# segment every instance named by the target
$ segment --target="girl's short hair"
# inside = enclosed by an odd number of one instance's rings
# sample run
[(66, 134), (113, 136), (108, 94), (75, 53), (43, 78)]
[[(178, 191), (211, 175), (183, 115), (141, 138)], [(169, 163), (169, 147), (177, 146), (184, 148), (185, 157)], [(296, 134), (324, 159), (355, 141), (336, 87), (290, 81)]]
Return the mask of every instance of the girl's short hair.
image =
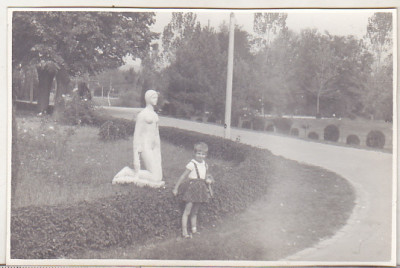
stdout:
[(200, 143), (196, 143), (194, 146), (194, 151), (196, 152), (200, 151), (202, 152), (206, 152), (207, 154), (208, 150), (208, 146), (207, 144), (203, 142), (198, 142)]

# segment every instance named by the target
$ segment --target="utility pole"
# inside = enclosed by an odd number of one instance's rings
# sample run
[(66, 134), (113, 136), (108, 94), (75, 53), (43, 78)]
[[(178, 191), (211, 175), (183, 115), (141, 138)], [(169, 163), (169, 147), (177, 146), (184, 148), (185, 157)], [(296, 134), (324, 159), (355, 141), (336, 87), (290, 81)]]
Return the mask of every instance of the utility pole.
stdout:
[(233, 70), (233, 65), (234, 43), (234, 31), (235, 25), (234, 20), (235, 20), (233, 11), (230, 15), (229, 41), (228, 58), (227, 76), (226, 91), (225, 117), (225, 126), (224, 124), (225, 131), (224, 136), (227, 140), (231, 138), (231, 118), (232, 96), (232, 92)]

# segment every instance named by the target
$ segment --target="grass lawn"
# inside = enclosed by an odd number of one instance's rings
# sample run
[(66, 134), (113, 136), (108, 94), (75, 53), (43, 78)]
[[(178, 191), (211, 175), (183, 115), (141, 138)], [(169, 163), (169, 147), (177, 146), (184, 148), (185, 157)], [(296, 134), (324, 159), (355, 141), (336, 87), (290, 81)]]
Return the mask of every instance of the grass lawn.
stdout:
[[(100, 258), (116, 259), (121, 258), (149, 259), (276, 260), (313, 245), (322, 239), (332, 235), (345, 224), (354, 206), (355, 195), (352, 187), (346, 180), (331, 172), (318, 168), (304, 165), (278, 157), (273, 156), (267, 151), (263, 151), (258, 160), (266, 164), (257, 170), (268, 183), (268, 188), (260, 199), (237, 214), (229, 214), (217, 220), (210, 220), (204, 209), (200, 212), (199, 221), (200, 235), (191, 240), (176, 240), (180, 229), (172, 230), (165, 236), (157, 236), (134, 245), (112, 245), (99, 249), (82, 248), (66, 255), (60, 254), (55, 256), (71, 259)], [(16, 192), (12, 202), (12, 214), (17, 216), (20, 225), (17, 230), (25, 230), (30, 227), (31, 218), (27, 218), (32, 210), (52, 213), (60, 207), (66, 212), (71, 211), (67, 206), (76, 204), (81, 208), (88, 208), (89, 212), (93, 203), (97, 206), (104, 200), (112, 202), (142, 194), (153, 195), (161, 191), (171, 192), (186, 163), (192, 158), (192, 152), (182, 147), (162, 141), (163, 170), (167, 189), (155, 190), (148, 190), (130, 185), (111, 185), (111, 179), (123, 167), (132, 163), (132, 139), (104, 143), (98, 140), (98, 129), (90, 127), (74, 127), (59, 125), (45, 118), (23, 116), (17, 118), (18, 128), (18, 158), (20, 162), (18, 171)], [(208, 162), (216, 180), (224, 178), (225, 183), (229, 183), (229, 176), (235, 176), (231, 171), (238, 167), (236, 163), (211, 157)], [(105, 204), (98, 217), (107, 216), (107, 209), (116, 208), (110, 204)], [(249, 189), (245, 176), (240, 182), (242, 186), (234, 190)], [(98, 230), (85, 230), (95, 237)], [(251, 168), (253, 163), (245, 162), (240, 164)], [(219, 185), (220, 192), (225, 189), (224, 185)], [(95, 238), (104, 241), (104, 236)], [(154, 215), (148, 215), (150, 222)], [(57, 226), (53, 229), (57, 232)]]
[[(73, 127), (60, 125), (33, 117), (17, 119), (19, 137), (18, 142), (18, 156), (20, 160), (20, 165), (18, 172), (16, 195), (13, 201), (13, 207), (52, 205), (89, 201), (118, 194), (132, 194), (137, 188), (130, 185), (112, 185), (111, 182), (114, 176), (125, 166), (132, 166), (132, 139), (109, 142), (101, 142), (98, 138), (98, 129), (90, 127)], [(186, 164), (193, 156), (191, 152), (164, 142), (162, 142), (162, 152), (164, 179), (168, 188), (172, 187), (177, 179), (184, 170)], [(210, 167), (230, 167), (232, 163), (217, 159), (210, 159)], [(68, 137), (67, 131), (75, 133)]]

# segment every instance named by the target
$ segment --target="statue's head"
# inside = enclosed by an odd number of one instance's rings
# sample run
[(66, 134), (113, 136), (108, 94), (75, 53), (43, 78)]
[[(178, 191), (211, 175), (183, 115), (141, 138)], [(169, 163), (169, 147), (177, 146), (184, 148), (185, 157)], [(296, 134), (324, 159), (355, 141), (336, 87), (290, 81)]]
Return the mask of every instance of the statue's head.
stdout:
[(158, 100), (158, 92), (157, 92), (154, 90), (147, 90), (145, 94), (145, 100), (146, 104), (156, 105)]

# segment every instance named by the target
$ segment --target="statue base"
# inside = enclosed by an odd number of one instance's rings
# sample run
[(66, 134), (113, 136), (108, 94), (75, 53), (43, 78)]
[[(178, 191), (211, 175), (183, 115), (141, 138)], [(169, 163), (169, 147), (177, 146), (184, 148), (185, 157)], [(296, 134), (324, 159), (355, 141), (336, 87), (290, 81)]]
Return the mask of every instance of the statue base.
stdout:
[(139, 178), (138, 174), (135, 173), (130, 167), (126, 166), (120, 171), (116, 174), (112, 181), (112, 184), (123, 184), (132, 183), (140, 187), (149, 186), (147, 187), (155, 188), (159, 188), (165, 185), (165, 181), (152, 181)]

